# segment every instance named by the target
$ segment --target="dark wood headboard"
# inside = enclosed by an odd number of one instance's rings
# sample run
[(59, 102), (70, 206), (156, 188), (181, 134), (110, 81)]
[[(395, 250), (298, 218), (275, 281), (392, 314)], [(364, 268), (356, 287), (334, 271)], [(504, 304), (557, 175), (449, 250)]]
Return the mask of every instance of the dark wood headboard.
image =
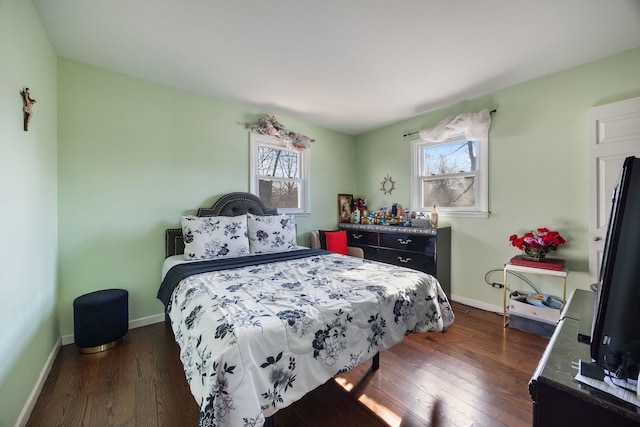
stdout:
[[(251, 213), (255, 215), (273, 215), (278, 214), (277, 209), (267, 207), (260, 198), (253, 194), (244, 192), (233, 192), (225, 195), (218, 199), (211, 208), (198, 208), (197, 216), (203, 217), (212, 216), (235, 216), (247, 213)], [(166, 253), (166, 257), (182, 254), (184, 253), (184, 244), (181, 227), (180, 228), (167, 229), (165, 233)]]

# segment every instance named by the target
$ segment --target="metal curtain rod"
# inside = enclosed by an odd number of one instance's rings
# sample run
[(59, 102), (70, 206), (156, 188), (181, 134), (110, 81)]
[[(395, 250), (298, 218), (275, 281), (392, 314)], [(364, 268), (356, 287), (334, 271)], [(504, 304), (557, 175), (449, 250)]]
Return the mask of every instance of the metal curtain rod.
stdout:
[[(421, 131), (416, 131), (408, 133), (407, 133), (402, 136), (405, 137), (412, 135), (417, 134)], [(490, 114), (492, 114), (498, 111), (496, 110), (498, 109), (495, 109), (490, 111)]]

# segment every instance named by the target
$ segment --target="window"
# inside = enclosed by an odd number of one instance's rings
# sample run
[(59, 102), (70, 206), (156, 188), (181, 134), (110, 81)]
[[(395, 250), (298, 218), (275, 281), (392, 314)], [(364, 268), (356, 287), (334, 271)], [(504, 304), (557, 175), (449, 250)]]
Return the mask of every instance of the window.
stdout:
[(250, 139), (251, 177), (250, 192), (259, 196), (268, 207), (277, 208), (280, 213), (309, 213), (309, 150), (299, 151), (289, 147), (286, 143), (265, 135), (251, 133)]
[(463, 137), (442, 142), (428, 142), (420, 139), (412, 142), (412, 209), (419, 211), (429, 211), (434, 204), (444, 216), (488, 216), (487, 153), (487, 141), (469, 141)]

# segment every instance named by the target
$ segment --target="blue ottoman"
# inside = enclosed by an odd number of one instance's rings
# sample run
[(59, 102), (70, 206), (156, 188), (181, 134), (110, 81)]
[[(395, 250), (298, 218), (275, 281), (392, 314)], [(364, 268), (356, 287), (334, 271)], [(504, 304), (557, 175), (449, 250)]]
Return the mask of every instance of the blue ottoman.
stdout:
[(86, 294), (76, 298), (73, 303), (74, 311), (74, 327), (75, 343), (81, 353), (95, 353), (107, 350), (122, 342), (128, 331), (128, 292), (123, 289), (107, 289)]

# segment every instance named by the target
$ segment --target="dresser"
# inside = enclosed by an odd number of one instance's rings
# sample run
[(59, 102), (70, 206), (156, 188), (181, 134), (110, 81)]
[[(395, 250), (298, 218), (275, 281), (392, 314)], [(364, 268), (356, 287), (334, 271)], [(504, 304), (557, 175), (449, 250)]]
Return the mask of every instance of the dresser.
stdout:
[(390, 264), (406, 267), (425, 272), (437, 278), (447, 296), (451, 296), (450, 272), (451, 268), (451, 227), (427, 228), (418, 228), (395, 226), (363, 225), (358, 224), (339, 224), (339, 228), (347, 231), (347, 245), (362, 248), (365, 258)]
[(533, 403), (533, 427), (598, 426), (614, 426), (619, 427), (640, 426), (640, 413), (638, 408), (617, 398), (591, 387), (577, 382), (574, 378), (578, 370), (577, 364), (580, 359), (587, 361), (591, 361), (589, 345), (578, 340), (578, 331), (590, 330), (593, 311), (595, 292), (575, 289), (565, 310), (529, 384), (529, 389)]

